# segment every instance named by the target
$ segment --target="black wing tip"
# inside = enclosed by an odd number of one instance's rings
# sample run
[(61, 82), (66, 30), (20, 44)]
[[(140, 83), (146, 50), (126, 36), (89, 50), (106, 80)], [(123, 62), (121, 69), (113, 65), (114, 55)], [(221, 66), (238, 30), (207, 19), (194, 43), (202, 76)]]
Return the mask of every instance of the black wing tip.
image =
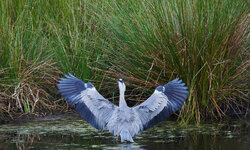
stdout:
[(68, 72), (68, 74), (64, 74), (64, 77), (66, 78), (60, 78), (63, 79), (68, 79), (72, 78), (79, 79), (75, 77), (75, 76)]
[(167, 93), (165, 93), (167, 89), (169, 90), (168, 88), (175, 90), (173, 91), (184, 93), (188, 95), (189, 91), (188, 93), (188, 88), (189, 87), (185, 86), (185, 82), (184, 84), (181, 79), (177, 78), (173, 80), (163, 86), (159, 86), (155, 89), (158, 91), (163, 92), (166, 94)]
[(185, 85), (186, 85), (181, 79), (177, 78), (164, 85), (164, 87), (171, 84), (176, 86), (181, 87), (184, 89), (188, 89), (187, 85), (186, 87)]
[(77, 78), (73, 75), (69, 73), (64, 75), (66, 77), (64, 78), (60, 78), (62, 79), (58, 81), (57, 87), (61, 94), (67, 101), (71, 106), (76, 104), (80, 101), (79, 96), (80, 95), (82, 91), (86, 90), (88, 88), (92, 88), (94, 87), (90, 82), (86, 84), (86, 83)]
[(59, 82), (57, 85), (64, 83), (64, 81), (68, 80), (69, 82), (69, 79), (73, 81), (80, 82), (82, 82), (83, 83), (85, 88), (92, 88), (95, 86), (90, 82), (88, 82), (85, 86), (85, 82), (83, 81), (82, 81), (70, 73), (68, 71), (68, 74), (64, 74), (65, 78), (61, 78), (58, 82)]
[(180, 84), (184, 84), (185, 86), (185, 83), (182, 83), (182, 79), (178, 78), (177, 78), (173, 80), (168, 83), (173, 83), (178, 84), (176, 83)]
[(183, 106), (186, 99), (188, 95), (188, 89), (182, 81), (181, 79), (177, 78), (162, 86), (159, 86), (155, 89), (158, 91), (163, 93), (167, 96), (167, 100), (165, 101), (168, 101), (166, 105), (162, 111), (153, 118), (147, 123), (144, 125), (143, 126), (144, 130), (149, 128), (162, 121), (163, 121), (175, 112), (177, 111)]
[(85, 95), (84, 91), (89, 92), (85, 89), (92, 88), (94, 88), (94, 85), (90, 83), (91, 82), (86, 83), (82, 81), (73, 75), (69, 73), (68, 74), (64, 74), (65, 78), (61, 78), (61, 80), (59, 80), (57, 86), (61, 94), (70, 105), (71, 106), (75, 106), (75, 109), (78, 114), (85, 120), (90, 124), (97, 129), (102, 130), (104, 129), (104, 127), (103, 123), (100, 123), (98, 119), (94, 114), (90, 108), (85, 104), (84, 99), (84, 95)]
[(184, 104), (184, 102), (188, 96), (189, 92), (188, 91), (188, 87), (185, 86), (185, 82), (184, 84), (181, 79), (177, 78), (164, 85), (163, 93), (171, 100), (180, 103), (180, 102)]

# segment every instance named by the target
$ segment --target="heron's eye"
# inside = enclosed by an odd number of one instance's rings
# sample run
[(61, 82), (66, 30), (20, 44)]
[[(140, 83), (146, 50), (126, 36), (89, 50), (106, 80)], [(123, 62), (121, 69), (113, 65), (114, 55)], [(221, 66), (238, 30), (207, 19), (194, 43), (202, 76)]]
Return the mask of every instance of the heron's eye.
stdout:
[(121, 79), (117, 80), (122, 83), (123, 83), (123, 80)]

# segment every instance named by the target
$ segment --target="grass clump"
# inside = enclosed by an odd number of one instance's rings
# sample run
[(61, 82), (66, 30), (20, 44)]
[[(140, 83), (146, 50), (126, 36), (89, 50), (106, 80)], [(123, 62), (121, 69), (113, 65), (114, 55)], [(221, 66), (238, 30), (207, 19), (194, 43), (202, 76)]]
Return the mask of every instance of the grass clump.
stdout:
[(8, 115), (12, 117), (27, 113), (49, 111), (53, 108), (55, 103), (52, 100), (51, 88), (55, 88), (55, 84), (60, 71), (56, 67), (55, 63), (52, 59), (52, 53), (49, 52), (49, 42), (43, 32), (44, 28), (43, 20), (40, 18), (41, 12), (35, 11), (31, 2), (25, 1), (21, 1), (17, 3), (13, 1), (1, 1), (0, 30), (0, 58), (1, 56), (0, 65), (0, 111), (2, 116)]
[(105, 38), (102, 33), (100, 25), (102, 25), (100, 21), (95, 18), (95, 12), (91, 10), (93, 6), (91, 5), (98, 5), (100, 2), (94, 0), (89, 2), (85, 1), (74, 1), (60, 2), (58, 7), (57, 3), (53, 3), (52, 10), (55, 10), (56, 13), (60, 13), (55, 16), (54, 17), (54, 13), (48, 14), (49, 18), (48, 25), (48, 32), (51, 34), (49, 38), (50, 38), (52, 46), (51, 49), (53, 51), (56, 60), (63, 73), (72, 72), (80, 78), (84, 80), (88, 80), (94, 76), (94, 72), (92, 72), (91, 67), (98, 67), (98, 60), (102, 58), (103, 53), (102, 48), (104, 45)]
[[(246, 43), (248, 39), (248, 27), (249, 23), (247, 19), (248, 14), (247, 9), (247, 4), (242, 1), (235, 0), (215, 1), (184, 0), (168, 1), (160, 0), (162, 1), (130, 1), (126, 2), (111, 1), (107, 5), (105, 16), (105, 27), (109, 29), (112, 33), (110, 45), (107, 49), (108, 55), (112, 61), (111, 67), (106, 72), (108, 77), (119, 77), (124, 78), (129, 87), (133, 87), (129, 94), (132, 101), (138, 101), (149, 96), (157, 85), (162, 85), (177, 77), (181, 78), (186, 83), (190, 91), (188, 99), (180, 114), (184, 121), (194, 120), (199, 122), (205, 118), (220, 118), (228, 113), (240, 113), (248, 109), (248, 101), (249, 85), (246, 81), (248, 77), (247, 72), (249, 65), (249, 54), (245, 53), (247, 48)], [(133, 97), (133, 95), (142, 95), (138, 99)]]
[(199, 122), (204, 118), (219, 118), (231, 111), (239, 113), (249, 108), (247, 100), (249, 93), (249, 89), (247, 69), (249, 68), (249, 54), (247, 50), (247, 43), (249, 31), (248, 27), (249, 23), (247, 5), (244, 1), (238, 0), (213, 1), (207, 0), (203, 1), (195, 0), (179, 0), (171, 1), (161, 0), (157, 1), (151, 0), (147, 1), (139, 0), (118, 1), (114, 0), (106, 1), (91, 0), (87, 1), (58, 0), (36, 1), (22, 0), (18, 1), (12, 0), (1, 0), (0, 6), (0, 116), (9, 115), (16, 113), (39, 112), (48, 112), (58, 108), (62, 110), (67, 110), (67, 105), (61, 98), (55, 86), (59, 77), (68, 72), (85, 81), (90, 79), (103, 94), (113, 98), (114, 103), (117, 87), (112, 80), (122, 77), (126, 82), (128, 91), (127, 96), (131, 105), (145, 100), (158, 85), (163, 84), (177, 77), (182, 78), (189, 88), (190, 95), (180, 114), (181, 118), (185, 121), (195, 120)]
[(73, 1), (69, 0), (63, 1), (56, 1), (52, 0), (48, 1), (32, 1), (26, 0), (16, 1), (2, 0), (0, 4), (0, 65), (0, 116), (6, 117), (7, 115), (15, 117), (27, 113), (46, 113), (59, 109), (66, 110), (60, 107), (68, 105), (60, 97), (56, 87), (57, 80), (64, 73), (71, 72), (84, 80), (90, 79), (94, 74), (89, 67), (98, 65), (95, 63), (102, 55), (100, 50), (103, 42), (101, 34), (97, 34), (98, 24), (90, 12), (90, 5), (96, 1), (89, 3), (82, 1)]

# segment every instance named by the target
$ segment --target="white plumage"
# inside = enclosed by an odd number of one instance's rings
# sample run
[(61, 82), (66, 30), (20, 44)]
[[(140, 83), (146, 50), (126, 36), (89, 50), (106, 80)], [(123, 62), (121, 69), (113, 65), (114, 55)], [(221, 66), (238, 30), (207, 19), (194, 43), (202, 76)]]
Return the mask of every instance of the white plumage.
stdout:
[(146, 129), (151, 127), (159, 122), (164, 120), (177, 110), (181, 108), (188, 94), (187, 87), (183, 86), (186, 85), (180, 80), (178, 78), (168, 83), (163, 86), (158, 86), (152, 95), (145, 101), (141, 104), (137, 106), (133, 107), (128, 107), (125, 100), (124, 95), (126, 87), (122, 79), (118, 79), (120, 93), (119, 102), (119, 106), (115, 105), (103, 97), (95, 88), (91, 83), (85, 83), (77, 78), (71, 74), (64, 76), (67, 78), (62, 78), (59, 82), (58, 87), (59, 91), (71, 106), (75, 106), (75, 110), (90, 124), (97, 129), (102, 130), (107, 129), (116, 136), (121, 136), (121, 142), (129, 141), (130, 142), (134, 142), (132, 137), (136, 136), (140, 132)]

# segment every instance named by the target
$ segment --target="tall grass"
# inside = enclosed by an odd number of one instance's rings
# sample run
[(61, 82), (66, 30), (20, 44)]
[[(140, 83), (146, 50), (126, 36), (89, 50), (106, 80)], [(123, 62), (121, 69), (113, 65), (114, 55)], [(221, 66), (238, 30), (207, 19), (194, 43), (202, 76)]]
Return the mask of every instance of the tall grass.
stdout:
[[(71, 1), (65, 2), (59, 2), (60, 6), (56, 3), (50, 4), (51, 10), (54, 10), (56, 12), (49, 13), (48, 16), (50, 15), (48, 23), (48, 31), (51, 35), (50, 34), (50, 38), (52, 45), (51, 50), (55, 53), (55, 57), (61, 69), (64, 73), (68, 72), (72, 72), (82, 79), (87, 79), (91, 78), (94, 74), (90, 68), (90, 66), (96, 67), (99, 65), (96, 63), (102, 56), (102, 48), (104, 43), (105, 37), (103, 37), (102, 32), (99, 32), (101, 22), (96, 19), (93, 11), (91, 11), (92, 4), (97, 5), (101, 2), (95, 1)], [(57, 16), (53, 15), (58, 12)]]
[[(64, 101), (58, 96), (58, 92), (56, 88), (57, 79), (64, 73), (71, 72), (84, 80), (91, 79), (94, 73), (90, 70), (90, 66), (98, 66), (95, 62), (102, 56), (101, 51), (101, 47), (104, 40), (101, 38), (101, 34), (97, 34), (99, 24), (92, 16), (89, 11), (91, 5), (85, 1), (52, 1), (44, 1), (40, 0), (36, 1), (23, 0), (19, 1), (11, 0), (4, 0), (0, 2), (0, 52), (1, 59), (0, 60), (0, 116), (12, 115), (15, 116), (25, 113), (48, 112), (61, 107), (58, 104), (66, 106)], [(96, 2), (92, 0), (91, 4)]]
[[(195, 0), (157, 1), (136, 1), (131, 0), (126, 2), (118, 1), (107, 2), (107, 6), (105, 16), (101, 16), (105, 21), (104, 28), (108, 28), (112, 33), (112, 39), (107, 51), (112, 61), (112, 65), (106, 73), (109, 78), (118, 77), (124, 78), (129, 87), (132, 87), (129, 94), (129, 99), (135, 101), (142, 100), (149, 96), (157, 85), (162, 85), (171, 80), (177, 77), (181, 78), (186, 83), (190, 91), (188, 100), (180, 113), (181, 118), (185, 121), (195, 120), (199, 122), (205, 118), (222, 118), (228, 112), (234, 110), (230, 113), (241, 113), (242, 109), (246, 111), (249, 107), (248, 99), (249, 95), (249, 89), (247, 69), (249, 66), (249, 53), (242, 54), (247, 49), (246, 44), (248, 37), (249, 31), (248, 27), (249, 23), (247, 19), (248, 15), (247, 4), (242, 1), (235, 0), (215, 1), (206, 0), (204, 1)], [(137, 94), (137, 98), (132, 96)]]
[(59, 77), (65, 73), (70, 72), (85, 81), (91, 80), (104, 96), (111, 97), (116, 104), (117, 89), (114, 80), (123, 77), (127, 85), (127, 98), (130, 105), (144, 101), (153, 91), (157, 85), (163, 84), (179, 76), (189, 87), (190, 95), (180, 114), (184, 121), (194, 120), (198, 121), (208, 117), (216, 118), (221, 117), (229, 110), (237, 112), (246, 110), (249, 87), (247, 80), (247, 70), (249, 66), (247, 47), (248, 34), (249, 34), (247, 4), (240, 0), (227, 0), (223, 1), (217, 0), (210, 1), (188, 0), (167, 1), (163, 0), (155, 1), (151, 0), (147, 1), (139, 0), (118, 1), (114, 0), (107, 1), (91, 0), (80, 1), (64, 0), (50, 0), (46, 1), (40, 0), (33, 1), (25, 0), (1, 0), (0, 6), (0, 116), (11, 115), (16, 113), (43, 112), (48, 112), (56, 109), (67, 110), (67, 105), (59, 95), (55, 85)]
[(44, 34), (44, 29), (43, 18), (40, 18), (42, 12), (33, 9), (32, 4), (24, 1), (16, 2), (18, 1), (1, 1), (1, 26), (0, 30), (1, 42), (1, 50), (0, 54), (1, 58), (0, 62), (0, 91), (1, 95), (0, 97), (1, 113), (11, 115), (17, 113), (27, 113), (42, 110), (49, 111), (53, 105), (52, 96), (49, 89), (52, 87), (55, 88), (56, 78), (60, 72), (55, 65), (55, 63), (52, 59), (52, 53), (49, 53), (49, 42), (47, 38)]

